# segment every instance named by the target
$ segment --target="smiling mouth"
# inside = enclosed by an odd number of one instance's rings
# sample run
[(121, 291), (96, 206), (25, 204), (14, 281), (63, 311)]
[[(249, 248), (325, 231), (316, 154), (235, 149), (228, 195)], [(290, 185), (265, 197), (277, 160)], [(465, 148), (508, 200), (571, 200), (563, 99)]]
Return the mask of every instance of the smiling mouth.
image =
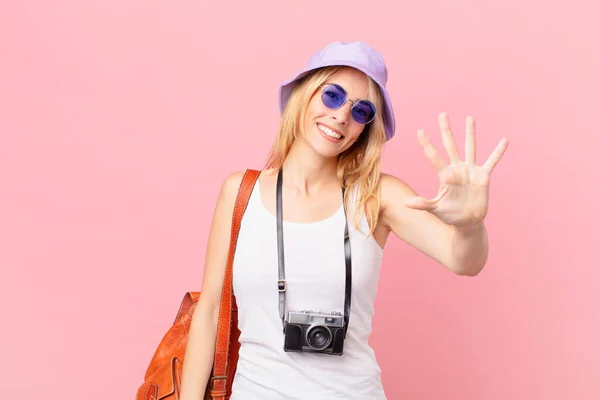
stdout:
[(344, 136), (343, 136), (337, 132), (332, 130), (329, 128), (323, 125), (319, 124), (317, 124), (318, 129), (328, 136), (337, 140), (340, 140), (344, 138)]

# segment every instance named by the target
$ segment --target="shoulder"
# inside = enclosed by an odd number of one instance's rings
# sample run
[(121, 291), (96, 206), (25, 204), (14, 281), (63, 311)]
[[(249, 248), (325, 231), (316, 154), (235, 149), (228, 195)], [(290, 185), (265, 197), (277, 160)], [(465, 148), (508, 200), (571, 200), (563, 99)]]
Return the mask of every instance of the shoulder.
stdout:
[(233, 208), (241, 183), (246, 172), (245, 170), (238, 170), (240, 171), (235, 171), (226, 176), (222, 182), (221, 186), (220, 191), (218, 202), (228, 205), (227, 209), (228, 208)]
[(406, 197), (413, 196), (417, 193), (404, 181), (392, 175), (388, 174), (382, 173), (380, 178), (381, 196), (381, 204), (383, 208), (391, 202), (396, 203)]
[(237, 191), (241, 183), (245, 173), (244, 169), (239, 171), (235, 171), (226, 176), (222, 183), (221, 187), (221, 191), (226, 194), (230, 194)]

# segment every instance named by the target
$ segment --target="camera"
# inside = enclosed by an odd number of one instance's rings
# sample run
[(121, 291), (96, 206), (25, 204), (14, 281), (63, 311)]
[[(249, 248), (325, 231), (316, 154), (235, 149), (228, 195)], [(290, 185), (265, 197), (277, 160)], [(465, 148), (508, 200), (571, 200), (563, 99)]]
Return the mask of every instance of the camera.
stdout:
[(284, 351), (289, 352), (310, 352), (323, 353), (333, 355), (342, 355), (345, 336), (344, 318), (341, 312), (324, 313), (307, 310), (300, 311), (290, 311), (287, 315), (284, 325)]

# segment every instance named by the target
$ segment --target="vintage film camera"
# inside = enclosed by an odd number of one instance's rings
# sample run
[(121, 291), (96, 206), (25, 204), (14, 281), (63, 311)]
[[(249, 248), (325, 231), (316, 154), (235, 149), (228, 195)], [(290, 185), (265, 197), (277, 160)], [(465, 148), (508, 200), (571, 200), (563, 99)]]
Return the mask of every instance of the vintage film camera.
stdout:
[(288, 312), (285, 322), (284, 329), (284, 350), (288, 352), (316, 352), (334, 355), (342, 355), (343, 349), (345, 334), (343, 313), (335, 312), (329, 313), (317, 312), (310, 310), (303, 310), (301, 311), (292, 311)]

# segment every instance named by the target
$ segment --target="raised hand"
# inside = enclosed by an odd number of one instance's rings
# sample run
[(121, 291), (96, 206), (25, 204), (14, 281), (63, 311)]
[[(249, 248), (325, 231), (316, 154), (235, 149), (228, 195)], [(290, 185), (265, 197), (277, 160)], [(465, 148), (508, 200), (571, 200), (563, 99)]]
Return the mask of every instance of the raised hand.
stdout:
[(418, 138), (426, 156), (438, 173), (440, 184), (437, 196), (431, 199), (418, 196), (409, 197), (405, 199), (405, 204), (411, 208), (428, 211), (447, 224), (462, 226), (480, 223), (485, 217), (488, 210), (490, 175), (493, 170), (500, 160), (508, 146), (508, 140), (503, 138), (484, 164), (480, 166), (476, 165), (475, 119), (469, 116), (466, 121), (465, 161), (461, 161), (454, 137), (451, 131), (448, 115), (442, 112), (439, 117), (439, 122), (443, 143), (449, 157), (450, 164), (448, 166), (438, 153), (423, 130), (418, 130)]

